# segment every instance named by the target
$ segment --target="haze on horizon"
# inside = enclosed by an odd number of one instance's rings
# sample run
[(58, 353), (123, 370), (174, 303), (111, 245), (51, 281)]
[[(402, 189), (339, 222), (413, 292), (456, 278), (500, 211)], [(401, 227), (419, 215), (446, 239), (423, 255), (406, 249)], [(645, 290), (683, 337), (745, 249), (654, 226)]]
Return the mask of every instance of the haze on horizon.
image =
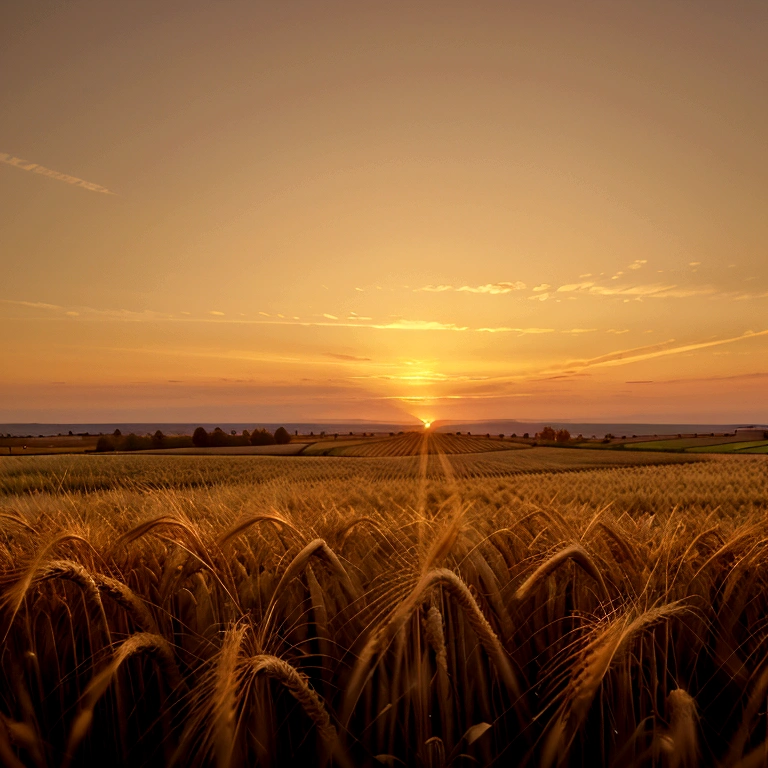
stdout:
[(42, 1), (5, 4), (0, 12), (0, 232), (0, 421), (298, 421), (316, 418), (425, 419), (548, 418), (726, 423), (765, 421), (768, 378), (768, 48), (768, 4), (754, 0), (717, 1), (441, 3), (263, 2)]

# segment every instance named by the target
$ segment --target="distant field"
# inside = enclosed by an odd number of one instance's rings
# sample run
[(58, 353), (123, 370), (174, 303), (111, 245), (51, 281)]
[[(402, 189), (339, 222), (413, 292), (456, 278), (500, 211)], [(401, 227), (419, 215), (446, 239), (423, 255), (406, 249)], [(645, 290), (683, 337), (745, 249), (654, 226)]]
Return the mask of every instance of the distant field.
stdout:
[(477, 453), (516, 449), (524, 449), (530, 447), (523, 444), (503, 440), (499, 438), (488, 438), (481, 436), (469, 436), (446, 433), (418, 433), (413, 432), (402, 435), (335, 448), (328, 454), (336, 456), (381, 457), (410, 456), (417, 455), (424, 451), (429, 454), (445, 453), (449, 455), (469, 453)]
[(373, 440), (378, 441), (385, 438), (344, 438), (335, 440), (326, 439), (308, 444), (302, 455), (311, 456), (328, 455), (330, 451), (334, 451), (341, 448), (360, 445), (369, 443)]
[(94, 436), (76, 436), (59, 436), (20, 438), (15, 437), (9, 438), (0, 438), (0, 458), (4, 455), (31, 455), (54, 454), (79, 453), (94, 449), (98, 438)]
[(239, 455), (272, 455), (276, 456), (285, 455), (295, 455), (301, 452), (307, 447), (307, 443), (296, 442), (282, 445), (246, 446), (201, 447), (162, 449), (157, 449), (129, 452), (125, 455), (181, 455), (190, 456), (201, 455), (213, 456), (228, 455), (232, 456)]
[(727, 444), (741, 442), (739, 437), (731, 435), (729, 436), (713, 436), (691, 437), (671, 439), (634, 442), (629, 442), (625, 444), (627, 448), (642, 450), (681, 450), (696, 447), (701, 447)]
[(724, 453), (739, 452), (745, 449), (752, 449), (768, 447), (768, 440), (757, 441), (735, 442), (718, 445), (688, 448), (688, 453)]
[[(274, 456), (266, 455), (156, 455), (140, 452), (119, 454), (91, 454), (80, 456), (7, 457), (0, 461), (0, 493), (92, 492), (117, 488), (162, 488), (179, 489), (241, 484), (253, 485), (276, 482), (295, 486), (336, 480), (357, 486), (367, 480), (404, 482), (413, 480), (423, 473), (426, 478), (437, 479), (446, 476), (441, 456), (430, 454), (423, 466), (419, 456), (379, 457)], [(449, 460), (453, 475), (458, 478), (496, 478), (516, 475), (700, 462), (706, 462), (708, 458), (669, 453), (573, 450), (562, 448), (534, 447), (529, 449), (452, 455)]]

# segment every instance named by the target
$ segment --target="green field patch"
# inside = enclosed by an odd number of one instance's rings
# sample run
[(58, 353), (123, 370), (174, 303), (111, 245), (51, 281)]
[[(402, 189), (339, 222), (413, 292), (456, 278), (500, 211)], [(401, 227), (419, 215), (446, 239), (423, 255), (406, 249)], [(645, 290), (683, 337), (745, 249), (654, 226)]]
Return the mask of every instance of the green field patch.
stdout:
[(693, 453), (720, 453), (743, 452), (745, 449), (768, 448), (768, 441), (759, 441), (737, 442), (726, 444), (693, 448), (689, 449), (688, 452)]
[[(708, 445), (720, 445), (727, 442), (726, 438), (687, 438), (677, 439), (662, 440), (643, 442), (638, 442), (625, 444), (625, 448), (633, 450), (683, 450), (695, 447), (704, 447)], [(715, 443), (705, 443), (704, 440), (719, 440)]]
[(689, 449), (740, 443), (744, 441), (733, 435), (722, 435), (716, 436), (702, 435), (698, 437), (689, 437), (625, 443), (624, 448), (633, 450), (635, 449), (642, 450), (685, 450)]

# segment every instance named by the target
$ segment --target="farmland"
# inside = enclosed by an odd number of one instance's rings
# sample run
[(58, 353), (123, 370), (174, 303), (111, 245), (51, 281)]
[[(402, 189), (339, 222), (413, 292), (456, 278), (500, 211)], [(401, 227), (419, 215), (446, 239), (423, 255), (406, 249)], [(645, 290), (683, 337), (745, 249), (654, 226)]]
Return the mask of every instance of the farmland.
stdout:
[(464, 453), (431, 452), (425, 438), (414, 454), (353, 456), (155, 456), (149, 455), (6, 457), (0, 460), (0, 507), (3, 656), (0, 665), (0, 762), (8, 766), (110, 763), (114, 765), (425, 765), (764, 765), (766, 742), (768, 580), (762, 567), (768, 552), (768, 457), (532, 448)]
[(427, 440), (422, 433), (410, 432), (403, 435), (381, 440), (343, 447), (333, 451), (332, 455), (345, 456), (413, 456), (425, 451), (430, 454), (457, 454), (490, 452), (528, 447), (523, 444), (512, 442), (505, 442), (500, 438), (483, 437), (467, 435), (466, 436), (438, 433), (429, 434)]
[(768, 440), (745, 440), (737, 435), (721, 435), (717, 436), (699, 436), (645, 441), (633, 441), (625, 443), (622, 447), (637, 450), (678, 451), (692, 453), (764, 453), (768, 448)]

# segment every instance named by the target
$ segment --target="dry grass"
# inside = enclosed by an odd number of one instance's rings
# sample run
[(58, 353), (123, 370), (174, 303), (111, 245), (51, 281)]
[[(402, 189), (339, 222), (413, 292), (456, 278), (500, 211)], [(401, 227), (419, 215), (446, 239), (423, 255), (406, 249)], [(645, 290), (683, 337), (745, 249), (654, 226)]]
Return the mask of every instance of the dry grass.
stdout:
[(768, 460), (762, 457), (720, 457), (684, 464), (653, 465), (646, 457), (536, 448), (490, 454), (388, 458), (55, 457), (0, 460), (0, 630), (4, 639), (0, 668), (0, 763), (7, 766), (112, 765), (240, 766), (245, 765), (480, 765), (765, 766), (768, 683), (768, 532)]

